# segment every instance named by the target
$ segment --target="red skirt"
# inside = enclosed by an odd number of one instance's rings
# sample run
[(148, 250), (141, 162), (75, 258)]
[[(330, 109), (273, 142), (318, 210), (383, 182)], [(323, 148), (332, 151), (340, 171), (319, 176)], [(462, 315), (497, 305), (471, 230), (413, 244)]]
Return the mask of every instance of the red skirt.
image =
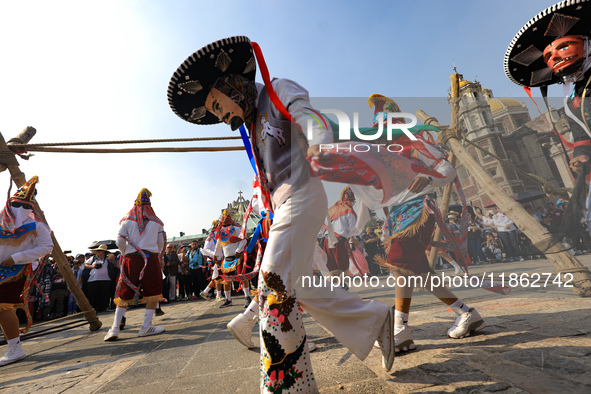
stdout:
[[(162, 295), (162, 273), (157, 253), (149, 253), (149, 256), (142, 280), (139, 279), (141, 271), (144, 266), (144, 259), (138, 254), (134, 254), (126, 255), (121, 266), (125, 274), (132, 284), (136, 286), (141, 286), (144, 298)], [(125, 284), (120, 276), (118, 280), (117, 295), (122, 301), (131, 301), (136, 293), (130, 287)]]
[(327, 256), (327, 270), (332, 271), (339, 270), (344, 272), (348, 270), (349, 266), (349, 258), (348, 243), (348, 239), (343, 237), (337, 236), (338, 240), (334, 248), (329, 248), (328, 242), (328, 238), (324, 238), (323, 249)]
[(387, 264), (395, 268), (394, 272), (398, 271), (420, 275), (429, 272), (434, 272), (431, 268), (427, 257), (425, 253), (432, 237), (433, 231), (435, 227), (435, 219), (433, 215), (429, 215), (427, 220), (413, 236), (408, 237), (394, 238), (391, 243), (390, 249), (387, 258)]
[(19, 304), (23, 302), (22, 297), (22, 293), (24, 289), (26, 279), (26, 275), (17, 280), (7, 283), (0, 285), (0, 304), (4, 303), (11, 304)]

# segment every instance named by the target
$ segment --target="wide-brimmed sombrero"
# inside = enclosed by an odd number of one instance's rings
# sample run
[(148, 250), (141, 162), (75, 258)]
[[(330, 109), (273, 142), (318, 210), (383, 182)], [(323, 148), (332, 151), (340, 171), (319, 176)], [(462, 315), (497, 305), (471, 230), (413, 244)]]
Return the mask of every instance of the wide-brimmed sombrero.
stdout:
[(244, 36), (235, 36), (222, 39), (207, 45), (195, 52), (184, 61), (174, 73), (169, 84), (167, 94), (170, 107), (181, 118), (189, 122), (203, 125), (221, 123), (218, 117), (206, 110), (204, 104), (211, 87), (218, 78), (226, 74), (235, 74), (240, 75), (250, 80), (254, 80), (256, 72), (256, 62), (250, 40)]
[(576, 35), (591, 36), (591, 0), (564, 0), (546, 9), (538, 14), (523, 26), (512, 40), (506, 52), (504, 60), (504, 69), (508, 79), (519, 85), (531, 87), (545, 86), (556, 83), (561, 82), (560, 78), (553, 73), (543, 60), (543, 50), (557, 38), (567, 35)]

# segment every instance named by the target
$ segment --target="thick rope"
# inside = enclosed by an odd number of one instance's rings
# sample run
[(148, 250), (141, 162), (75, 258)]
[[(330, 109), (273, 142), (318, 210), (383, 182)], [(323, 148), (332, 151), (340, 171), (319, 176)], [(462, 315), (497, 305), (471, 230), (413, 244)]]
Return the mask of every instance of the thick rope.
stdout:
[(101, 141), (79, 142), (49, 143), (25, 144), (10, 144), (9, 147), (14, 148), (21, 148), (27, 150), (32, 150), (28, 148), (37, 147), (64, 146), (91, 145), (101, 145), (122, 144), (145, 143), (179, 142), (207, 141), (230, 140), (241, 139), (241, 136), (229, 136), (227, 137), (209, 137), (189, 138), (167, 139), (132, 140)]
[(137, 153), (160, 152), (208, 152), (231, 151), (236, 151), (245, 150), (244, 146), (220, 147), (197, 147), (175, 148), (168, 148), (164, 147), (160, 148), (128, 148), (124, 149), (106, 148), (75, 148), (53, 147), (43, 147), (35, 147), (27, 148), (28, 151), (64, 153)]

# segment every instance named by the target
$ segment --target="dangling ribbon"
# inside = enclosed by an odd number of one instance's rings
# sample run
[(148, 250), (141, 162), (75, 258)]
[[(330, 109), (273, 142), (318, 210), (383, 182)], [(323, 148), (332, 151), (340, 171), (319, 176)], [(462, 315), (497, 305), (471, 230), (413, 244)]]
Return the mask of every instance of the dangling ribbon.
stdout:
[(242, 140), (247, 154), (252, 167), (254, 171), (256, 176), (258, 177), (258, 173), (256, 164), (254, 156), (252, 152), (252, 148), (248, 135), (247, 131), (243, 124), (239, 128)]
[(278, 97), (272, 86), (270, 78), (268, 69), (261, 50), (259, 45), (255, 42), (251, 42), (257, 62), (258, 62), (260, 71), (269, 97), (274, 105), (285, 118), (293, 124), (295, 125), (298, 130), (303, 133), (298, 124), (294, 122), (290, 114), (285, 107)]
[[(249, 244), (245, 250), (247, 253), (251, 253), (255, 246), (259, 238), (262, 236), (263, 232), (263, 223), (267, 216), (267, 211), (262, 211), (261, 214), (261, 218), (252, 236), (251, 240)], [(272, 221), (273, 220), (273, 216), (272, 212), (269, 212), (269, 217)], [(264, 242), (268, 241), (266, 240), (268, 239), (263, 237), (263, 242)]]
[[(536, 101), (532, 98), (531, 88), (524, 86), (525, 91), (529, 97), (534, 103), (539, 113), (543, 118), (555, 135), (557, 135), (562, 142), (565, 146), (572, 150), (574, 150), (574, 145), (563, 138), (563, 136), (555, 130), (553, 126), (549, 123), (548, 119), (544, 116), (543, 115)], [(547, 86), (545, 91), (541, 87), (542, 96), (547, 96)]]
[[(133, 247), (134, 247), (144, 261), (144, 264), (140, 273), (138, 282), (141, 282), (144, 276), (145, 270), (147, 266), (150, 255), (144, 252), (138, 245), (131, 241), (128, 237), (119, 234), (119, 238), (121, 238)], [(121, 283), (124, 283), (137, 294), (140, 295), (140, 291), (139, 286), (135, 286), (127, 276), (122, 268), (116, 285), (117, 295), (118, 295), (121, 288)], [(158, 255), (160, 260), (162, 260), (164, 255), (164, 248)], [(120, 257), (121, 264), (124, 264), (123, 253)], [(165, 240), (167, 240), (166, 233), (162, 233)]]

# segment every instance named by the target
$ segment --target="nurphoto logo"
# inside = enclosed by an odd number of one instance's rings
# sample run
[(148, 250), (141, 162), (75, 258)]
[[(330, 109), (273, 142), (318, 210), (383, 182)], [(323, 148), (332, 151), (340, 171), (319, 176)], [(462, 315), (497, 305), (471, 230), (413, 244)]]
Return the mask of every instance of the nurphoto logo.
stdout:
[[(391, 142), (394, 129), (399, 129), (412, 140), (418, 140), (409, 129), (417, 125), (417, 118), (412, 113), (396, 112), (388, 112), (390, 113), (378, 112), (377, 119), (383, 119), (386, 114), (386, 126), (387, 140)], [(321, 109), (320, 113), (333, 114), (337, 117), (339, 128), (339, 140), (351, 140), (351, 123), (347, 114), (342, 111), (334, 109)], [(358, 112), (354, 112), (353, 121), (353, 132), (355, 137), (360, 140), (367, 141), (374, 141), (378, 139), (382, 136), (384, 129), (384, 122), (378, 122), (377, 131), (372, 135), (364, 134), (359, 131), (359, 117)], [(311, 116), (307, 123), (307, 136), (310, 141), (312, 138), (313, 121), (315, 120), (321, 127), (326, 126), (326, 122), (320, 122), (319, 119), (311, 114), (307, 114)], [(393, 123), (395, 118), (411, 119), (409, 123)]]

